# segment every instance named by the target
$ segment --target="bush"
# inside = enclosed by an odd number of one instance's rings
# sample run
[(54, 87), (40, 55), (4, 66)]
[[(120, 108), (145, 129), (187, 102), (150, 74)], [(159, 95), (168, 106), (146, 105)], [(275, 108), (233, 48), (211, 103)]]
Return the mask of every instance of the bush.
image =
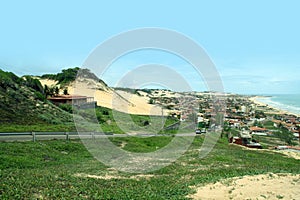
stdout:
[(256, 110), (255, 113), (255, 118), (259, 119), (262, 118), (266, 118), (266, 116), (264, 112), (260, 110)]
[(149, 100), (149, 104), (154, 104), (154, 101), (151, 97)]
[(60, 104), (59, 107), (60, 108), (63, 110), (72, 114), (73, 113), (73, 109), (72, 105), (68, 104)]
[(26, 81), (25, 84), (27, 86), (41, 93), (44, 93), (44, 91), (43, 87), (38, 79), (33, 78), (30, 76), (25, 76)]
[(103, 110), (102, 113), (104, 115), (109, 115), (109, 112), (107, 110)]
[(75, 80), (78, 72), (80, 68), (76, 67), (77, 68), (73, 68), (62, 70), (62, 72), (57, 74), (46, 74), (42, 76), (42, 78), (46, 78), (58, 81), (59, 84), (63, 85)]
[(0, 86), (3, 88), (11, 87), (11, 88), (15, 89), (19, 86), (16, 85), (19, 84), (23, 82), (23, 80), (14, 74), (10, 72), (5, 72), (0, 69)]
[(39, 92), (35, 92), (34, 95), (35, 93), (35, 98), (39, 100), (44, 102), (46, 99), (46, 97), (42, 94)]
[(100, 124), (107, 122), (106, 121), (103, 116), (99, 113), (96, 113), (97, 119)]
[(282, 141), (288, 144), (289, 145), (294, 145), (293, 138), (294, 140), (294, 136), (293, 133), (288, 130), (287, 128), (283, 127), (281, 127), (279, 132), (274, 132), (274, 136), (278, 138)]
[(258, 127), (263, 128), (263, 124), (262, 123), (257, 121), (256, 119), (253, 125)]

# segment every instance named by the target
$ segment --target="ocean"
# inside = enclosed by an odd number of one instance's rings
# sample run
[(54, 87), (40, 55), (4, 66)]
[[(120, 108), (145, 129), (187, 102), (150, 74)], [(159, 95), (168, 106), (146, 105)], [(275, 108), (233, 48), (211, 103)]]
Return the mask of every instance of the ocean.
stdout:
[(277, 108), (281, 110), (289, 112), (300, 115), (300, 94), (285, 94), (283, 95), (270, 95), (270, 97), (267, 97), (257, 98), (257, 101), (267, 104), (272, 107)]

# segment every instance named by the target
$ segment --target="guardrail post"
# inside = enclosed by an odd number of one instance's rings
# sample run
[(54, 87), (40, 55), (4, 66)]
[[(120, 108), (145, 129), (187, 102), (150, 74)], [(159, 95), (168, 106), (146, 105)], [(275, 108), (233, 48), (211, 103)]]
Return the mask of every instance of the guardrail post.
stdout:
[(67, 132), (65, 133), (66, 137), (66, 140), (69, 141), (69, 133)]
[(32, 132), (33, 140), (34, 143), (36, 140), (36, 136), (35, 132)]

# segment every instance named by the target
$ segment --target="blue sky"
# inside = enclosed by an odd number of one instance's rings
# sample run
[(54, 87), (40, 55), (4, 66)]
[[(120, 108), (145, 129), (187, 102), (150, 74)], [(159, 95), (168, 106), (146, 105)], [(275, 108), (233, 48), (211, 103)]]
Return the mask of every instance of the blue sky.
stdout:
[[(224, 87), (226, 92), (253, 94), (300, 93), (300, 40), (299, 13), (300, 1), (255, 1), (177, 1), (100, 1), (13, 1), (0, 2), (0, 68), (7, 71), (11, 71), (19, 75), (30, 74), (56, 73), (64, 68), (80, 66), (95, 47), (114, 35), (128, 30), (145, 27), (158, 27), (174, 30), (186, 35), (194, 40), (203, 47), (215, 64), (223, 81)], [(136, 65), (152, 62), (166, 64), (173, 67), (191, 82), (193, 89), (204, 90), (203, 85), (197, 78), (184, 62), (173, 56), (146, 52), (143, 56), (138, 53), (122, 58), (112, 66), (102, 78), (110, 85), (114, 85), (122, 75)]]

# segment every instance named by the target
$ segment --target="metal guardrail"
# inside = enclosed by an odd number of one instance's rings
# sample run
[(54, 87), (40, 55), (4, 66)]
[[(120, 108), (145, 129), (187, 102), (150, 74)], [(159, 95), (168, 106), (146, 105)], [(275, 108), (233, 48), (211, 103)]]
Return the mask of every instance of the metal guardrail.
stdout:
[[(16, 132), (12, 133), (6, 132), (7, 133), (4, 132), (0, 133), (0, 142), (3, 141), (32, 141), (34, 142), (38, 140), (42, 140), (61, 139), (70, 140), (71, 138), (76, 139), (74, 138), (89, 139), (94, 139), (104, 137), (145, 137), (164, 136), (172, 136), (174, 135), (156, 134), (140, 134), (136, 135), (126, 134), (115, 134), (111, 133), (95, 132), (80, 132), (80, 134), (77, 133), (79, 132)], [(188, 133), (176, 134), (176, 136), (194, 136), (195, 134), (194, 132), (190, 132)]]
[(181, 123), (180, 121), (178, 122), (176, 122), (168, 126), (163, 128), (163, 130), (173, 130), (178, 129)]
[(78, 134), (78, 132), (16, 132), (12, 133), (8, 132), (2, 132), (4, 133), (0, 133), (0, 141), (12, 140), (27, 140), (31, 138), (31, 140), (35, 142), (38, 139), (44, 139), (42, 138), (50, 139), (56, 139), (58, 135), (68, 140), (72, 137), (70, 136), (81, 137), (86, 137), (86, 136), (94, 139), (97, 135), (98, 137), (105, 136), (112, 136), (113, 134), (114, 133), (110, 133), (90, 132), (86, 132)]

